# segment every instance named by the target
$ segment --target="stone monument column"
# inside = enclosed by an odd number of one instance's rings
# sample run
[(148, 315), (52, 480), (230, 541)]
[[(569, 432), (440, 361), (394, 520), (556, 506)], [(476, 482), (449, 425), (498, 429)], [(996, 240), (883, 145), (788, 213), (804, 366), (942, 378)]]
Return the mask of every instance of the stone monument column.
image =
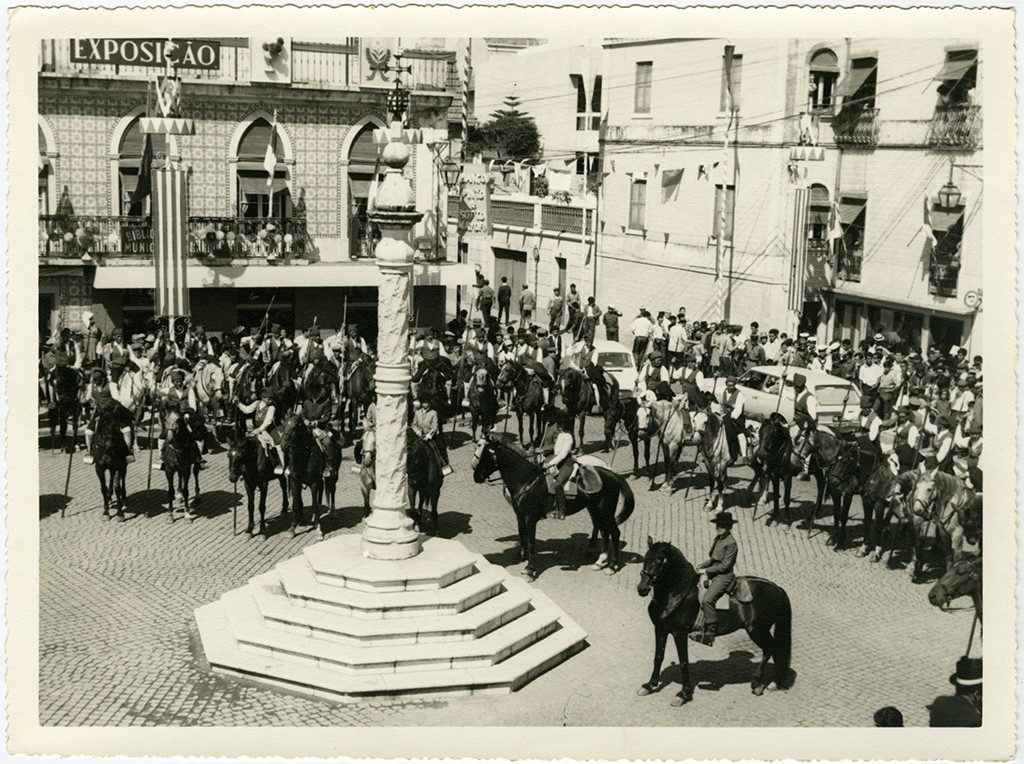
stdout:
[(371, 514), (366, 520), (362, 536), (363, 555), (372, 559), (397, 560), (416, 556), (421, 550), (419, 536), (408, 514), (409, 506), (407, 466), (408, 395), (410, 390), (411, 374), (408, 346), (408, 325), (414, 251), (411, 241), (412, 228), (424, 215), (416, 211), (413, 190), (402, 173), (411, 156), (410, 146), (401, 140), (403, 124), (394, 121), (391, 128), (391, 140), (383, 149), (381, 160), (387, 168), (369, 219), (379, 226), (382, 237), (375, 249), (381, 276), (378, 297), (378, 358), (376, 368), (376, 491)]

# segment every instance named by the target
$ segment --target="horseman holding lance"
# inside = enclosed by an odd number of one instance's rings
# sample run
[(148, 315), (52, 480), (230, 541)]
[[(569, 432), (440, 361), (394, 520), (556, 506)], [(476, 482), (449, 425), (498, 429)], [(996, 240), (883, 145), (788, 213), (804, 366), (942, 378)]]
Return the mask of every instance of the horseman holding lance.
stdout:
[(281, 435), (277, 426), (277, 415), (273, 390), (265, 386), (261, 391), (259, 400), (249, 404), (237, 403), (237, 408), (245, 414), (253, 414), (254, 421), (260, 423), (248, 433), (257, 438), (269, 455), (276, 452), (277, 458), (277, 465), (274, 470), (275, 475), (284, 475), (285, 458), (281, 443)]
[(93, 404), (93, 412), (85, 428), (86, 454), (83, 459), (83, 464), (94, 464), (94, 457), (92, 453), (92, 441), (100, 415), (110, 413), (115, 416), (128, 450), (126, 461), (130, 463), (135, 461), (134, 452), (134, 417), (131, 411), (113, 394), (116, 389), (114, 383), (108, 381), (105, 373), (100, 368), (94, 368), (91, 373), (89, 387)]
[(920, 448), (920, 432), (912, 417), (912, 409), (908, 406), (904, 406), (897, 410), (897, 422), (894, 435), (893, 451), (889, 458), (890, 467), (896, 475), (909, 470), (915, 466), (915, 460)]
[[(195, 391), (192, 386), (186, 384), (187, 376), (186, 370), (177, 366), (169, 370), (170, 387), (163, 396), (163, 406), (166, 413), (177, 409), (188, 423), (200, 454), (199, 469), (206, 469), (207, 461), (202, 457), (205, 453), (205, 424), (199, 411)], [(161, 426), (161, 432), (158, 438), (158, 453), (162, 453), (167, 436), (166, 421), (166, 416)], [(163, 470), (162, 459), (158, 457), (153, 466), (154, 470)]]

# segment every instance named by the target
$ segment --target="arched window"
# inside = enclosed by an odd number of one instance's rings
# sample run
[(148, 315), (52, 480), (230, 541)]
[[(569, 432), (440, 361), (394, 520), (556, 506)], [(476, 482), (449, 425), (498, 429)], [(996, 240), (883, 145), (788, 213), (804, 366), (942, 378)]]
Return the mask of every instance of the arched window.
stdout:
[(151, 196), (147, 196), (134, 205), (131, 204), (131, 199), (138, 185), (142, 169), (142, 159), (147, 136), (150, 142), (153, 162), (168, 155), (167, 138), (165, 134), (157, 133), (146, 136), (141, 131), (140, 118), (135, 118), (121, 136), (118, 152), (119, 215), (141, 216), (149, 214)]
[(807, 236), (809, 248), (823, 247), (827, 246), (828, 229), (831, 210), (831, 203), (828, 189), (820, 184), (814, 184), (809, 188), (807, 223)]
[(808, 111), (814, 111), (831, 113), (833, 109), (834, 93), (838, 77), (840, 71), (836, 54), (829, 49), (820, 49), (813, 54), (810, 63), (810, 73), (808, 87)]
[(373, 138), (373, 132), (377, 125), (369, 123), (362, 127), (349, 149), (348, 181), (349, 187), (349, 229), (350, 257), (372, 257), (375, 246), (380, 237), (379, 229), (368, 220), (368, 204), (374, 177), (381, 169), (378, 162), (378, 148)]
[[(287, 182), (287, 170), (281, 138), (272, 130), (271, 124), (265, 118), (256, 118), (242, 136), (238, 146), (236, 175), (238, 207), (238, 216), (248, 218), (271, 218), (283, 221), (291, 216), (292, 204)], [(268, 146), (272, 144), (276, 160), (272, 180), (264, 164)]]

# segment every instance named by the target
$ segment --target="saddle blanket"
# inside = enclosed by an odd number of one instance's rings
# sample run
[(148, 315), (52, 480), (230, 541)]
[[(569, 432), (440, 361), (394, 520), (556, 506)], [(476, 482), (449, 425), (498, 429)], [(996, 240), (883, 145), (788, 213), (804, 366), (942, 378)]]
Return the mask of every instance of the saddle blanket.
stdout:
[[(735, 598), (738, 602), (745, 603), (753, 602), (753, 597), (747, 576), (737, 576), (735, 582), (717, 601), (715, 605), (715, 610), (729, 610), (731, 598)], [(702, 588), (706, 588), (706, 584), (702, 582)], [(706, 578), (702, 573), (702, 580)]]
[[(567, 498), (574, 498), (580, 490), (588, 494), (598, 492), (602, 485), (600, 476), (595, 467), (607, 467), (606, 463), (598, 457), (587, 455), (581, 455), (576, 458), (572, 473), (562, 488)], [(549, 493), (554, 494), (553, 486), (549, 483)]]

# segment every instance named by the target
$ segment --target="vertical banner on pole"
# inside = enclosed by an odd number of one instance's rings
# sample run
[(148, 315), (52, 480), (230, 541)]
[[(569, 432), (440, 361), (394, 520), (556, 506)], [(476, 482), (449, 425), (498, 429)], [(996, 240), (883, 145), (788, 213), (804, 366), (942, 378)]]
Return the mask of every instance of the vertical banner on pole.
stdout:
[(795, 196), (794, 222), (792, 236), (792, 252), (789, 299), (789, 309), (799, 316), (803, 309), (805, 276), (806, 276), (806, 228), (809, 191), (806, 187), (801, 186), (796, 189)]
[(153, 187), (153, 219), (154, 263), (156, 271), (155, 313), (159, 316), (190, 316), (187, 280), (187, 237), (186, 222), (187, 210), (186, 187), (186, 171), (178, 169), (162, 169), (154, 172)]

